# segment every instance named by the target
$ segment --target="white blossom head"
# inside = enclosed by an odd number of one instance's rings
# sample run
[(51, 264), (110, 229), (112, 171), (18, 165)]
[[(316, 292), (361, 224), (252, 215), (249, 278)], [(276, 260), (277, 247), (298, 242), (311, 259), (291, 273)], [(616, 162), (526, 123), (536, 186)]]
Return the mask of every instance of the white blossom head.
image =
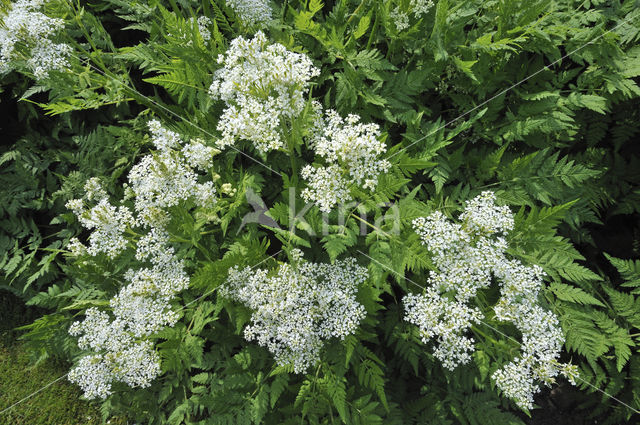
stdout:
[(301, 175), (307, 182), (308, 187), (302, 192), (302, 197), (309, 202), (315, 202), (322, 211), (329, 212), (336, 204), (351, 201), (350, 186), (354, 185), (373, 191), (377, 185), (379, 175), (385, 172), (391, 167), (387, 159), (380, 159), (381, 155), (386, 152), (386, 145), (382, 141), (378, 124), (368, 123), (361, 123), (358, 115), (350, 114), (344, 119), (336, 112), (332, 110), (327, 110), (324, 119), (321, 115), (316, 121), (311, 133), (310, 144), (317, 156), (321, 157), (328, 166), (315, 166), (307, 165), (301, 171)]
[(277, 43), (269, 44), (265, 35), (259, 30), (251, 41), (241, 36), (233, 39), (225, 55), (220, 55), (218, 62), (224, 66), (217, 71), (209, 91), (212, 97), (223, 100), (227, 106), (219, 120), (217, 128), (223, 134), (218, 144), (222, 147), (234, 144), (237, 139), (244, 139), (253, 142), (258, 150), (263, 153), (285, 147), (281, 127), (283, 120), (295, 118), (302, 113), (306, 103), (305, 98), (311, 78), (320, 74), (306, 55), (288, 51), (285, 47)]
[(321, 211), (329, 213), (337, 204), (349, 202), (351, 199), (349, 188), (349, 182), (343, 175), (342, 169), (335, 163), (325, 167), (321, 166), (317, 167), (306, 165), (301, 171), (301, 177), (307, 181), (307, 187), (300, 193), (305, 201), (315, 203)]
[(478, 196), (467, 202), (465, 209), (460, 218), (460, 219), (466, 226), (471, 233), (491, 234), (498, 233), (506, 234), (513, 229), (514, 223), (513, 215), (508, 206), (496, 206), (495, 203), (496, 198), (494, 193), (490, 191), (484, 191)]
[(417, 19), (418, 19), (427, 13), (434, 5), (434, 0), (409, 0), (408, 9), (399, 4), (389, 12), (389, 16), (396, 26), (397, 31), (402, 31), (409, 28), (409, 16), (412, 15)]
[(84, 350), (89, 350), (94, 353), (82, 357), (68, 375), (69, 380), (79, 385), (83, 390), (86, 398), (105, 398), (110, 394), (113, 381), (122, 381), (133, 387), (145, 387), (160, 373), (158, 357), (149, 341), (134, 339), (131, 333), (131, 323), (117, 316), (113, 321), (107, 313), (94, 308), (90, 308), (85, 312), (86, 318), (81, 322), (76, 322), (69, 328), (69, 333), (74, 336), (79, 336), (78, 346)]
[(154, 351), (150, 341), (139, 341), (128, 346), (118, 353), (110, 352), (103, 354), (93, 354), (82, 357), (67, 375), (70, 381), (80, 386), (84, 393), (85, 398), (90, 399), (100, 398), (104, 399), (112, 393), (112, 385), (114, 381), (124, 382), (131, 387), (139, 387), (144, 388), (150, 386), (152, 381), (160, 374), (159, 355)]
[(419, 217), (413, 220), (412, 224), (414, 229), (421, 239), (423, 244), (427, 245), (428, 250), (436, 254), (443, 254), (445, 250), (448, 250), (455, 246), (468, 243), (471, 240), (469, 234), (463, 230), (461, 225), (449, 221), (446, 216), (439, 211), (436, 211), (427, 217)]
[(530, 363), (522, 358), (516, 358), (492, 374), (492, 378), (498, 387), (503, 392), (505, 396), (511, 399), (522, 408), (533, 409), (534, 395), (540, 391), (540, 387), (534, 380)]
[(211, 40), (211, 33), (208, 26), (212, 25), (212, 21), (208, 17), (204, 16), (201, 16), (197, 18), (196, 22), (198, 29), (203, 41), (207, 42)]
[(19, 0), (12, 3), (5, 16), (0, 16), (1, 23), (0, 28), (0, 72), (6, 72), (24, 65), (34, 76), (38, 80), (46, 79), (51, 71), (61, 71), (71, 67), (68, 58), (73, 49), (65, 43), (57, 43), (52, 39), (65, 27), (62, 19), (48, 17), (41, 11), (45, 2), (41, 0)]
[(188, 164), (191, 167), (205, 172), (212, 168), (213, 164), (213, 157), (220, 152), (220, 151), (212, 147), (205, 145), (203, 140), (199, 139), (192, 140), (182, 148), (182, 153)]
[(438, 343), (433, 354), (442, 362), (443, 366), (450, 370), (454, 369), (460, 364), (468, 363), (474, 350), (472, 338), (468, 338), (465, 334), (473, 323), (479, 323), (483, 316), (477, 308), (468, 306), (463, 303), (447, 300), (436, 288), (431, 287), (423, 294), (410, 294), (404, 297), (403, 302), (406, 312), (405, 320), (419, 327), (422, 342), (427, 343), (434, 337)]
[(254, 26), (263, 26), (272, 19), (272, 10), (267, 0), (226, 0), (227, 5), (232, 9), (233, 9), (237, 16), (245, 26), (253, 27)]
[(389, 12), (389, 16), (394, 23), (398, 32), (400, 32), (408, 28), (409, 28), (409, 15), (398, 6), (397, 6)]
[(108, 196), (102, 185), (99, 178), (93, 177), (86, 181), (84, 187), (85, 193), (85, 197), (90, 201), (100, 201), (108, 198)]
[(78, 385), (83, 390), (85, 398), (90, 399), (100, 398), (105, 399), (112, 394), (112, 383), (115, 378), (113, 371), (104, 360), (103, 355), (89, 355), (82, 357), (70, 371), (67, 377), (72, 382)]
[[(113, 259), (127, 248), (127, 241), (124, 234), (127, 229), (136, 225), (136, 221), (129, 209), (124, 206), (116, 207), (112, 205), (106, 197), (101, 196), (106, 194), (97, 181), (98, 180), (89, 181), (89, 186), (94, 185), (89, 192), (93, 200), (100, 194), (101, 199), (95, 206), (85, 209), (82, 199), (74, 199), (67, 202), (65, 206), (74, 212), (82, 226), (92, 231), (89, 237), (89, 244), (86, 251), (92, 256), (102, 253)], [(80, 249), (79, 241), (74, 242), (73, 247)]]
[(168, 219), (167, 209), (189, 200), (194, 201), (196, 205), (207, 208), (213, 207), (217, 203), (216, 189), (211, 181), (200, 183), (197, 170), (212, 165), (211, 159), (216, 150), (196, 141), (182, 148), (183, 142), (178, 134), (164, 128), (159, 122), (154, 120), (149, 123), (153, 143), (160, 151), (155, 155), (148, 155), (142, 158), (131, 170), (128, 176), (129, 186), (135, 200), (135, 209), (141, 222), (151, 227), (164, 227)]
[(254, 340), (271, 351), (279, 365), (292, 365), (296, 373), (304, 372), (318, 361), (324, 340), (333, 337), (343, 338), (354, 333), (365, 314), (364, 307), (356, 301), (357, 287), (367, 279), (366, 269), (357, 265), (354, 259), (338, 261), (333, 265), (303, 261), (301, 252), (291, 252), (296, 261), (293, 265), (283, 264), (273, 274), (265, 270), (231, 268), (227, 282), (223, 287), (221, 294), (243, 303), (253, 311), (250, 325), (245, 328), (246, 340)]
[(78, 257), (87, 254), (87, 247), (83, 244), (82, 244), (78, 238), (74, 237), (72, 237), (69, 241), (66, 248), (67, 248), (71, 256), (76, 257)]
[(159, 121), (154, 119), (147, 123), (149, 130), (152, 135), (152, 142), (160, 152), (166, 152), (170, 150), (179, 148), (182, 143), (180, 136), (176, 133), (163, 127)]

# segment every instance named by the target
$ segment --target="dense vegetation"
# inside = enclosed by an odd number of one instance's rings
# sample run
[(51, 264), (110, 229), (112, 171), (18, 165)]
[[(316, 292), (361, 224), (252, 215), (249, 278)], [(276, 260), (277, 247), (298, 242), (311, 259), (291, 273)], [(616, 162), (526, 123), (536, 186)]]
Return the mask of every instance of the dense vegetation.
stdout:
[[(636, 0), (363, 0), (251, 2), (236, 0), (73, 1), (3, 0), (0, 30), (0, 105), (3, 142), (0, 153), (0, 289), (39, 312), (19, 333), (34, 360), (71, 364), (69, 378), (99, 403), (105, 421), (114, 415), (142, 423), (196, 424), (289, 423), (406, 424), (525, 424), (555, 406), (578, 423), (632, 424), (640, 407), (640, 126), (640, 9)], [(524, 353), (550, 362), (525, 368), (534, 379), (527, 393), (511, 386), (501, 371)], [(522, 316), (505, 311), (505, 299), (541, 317), (550, 340), (543, 350)], [(435, 319), (409, 307), (428, 296), (446, 305)], [(459, 284), (446, 279), (456, 266), (466, 271)], [(471, 347), (454, 346), (455, 355), (440, 348), (472, 340)], [(454, 304), (461, 316), (446, 316)], [(468, 255), (487, 255), (474, 264)]]

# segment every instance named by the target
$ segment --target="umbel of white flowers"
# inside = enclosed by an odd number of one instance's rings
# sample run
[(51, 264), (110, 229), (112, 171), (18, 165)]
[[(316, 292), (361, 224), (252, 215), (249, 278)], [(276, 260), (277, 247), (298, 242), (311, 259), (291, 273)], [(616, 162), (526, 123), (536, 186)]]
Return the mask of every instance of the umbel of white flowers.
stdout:
[(40, 11), (44, 4), (44, 0), (20, 0), (11, 3), (10, 9), (4, 17), (0, 16), (3, 23), (0, 27), (0, 74), (6, 73), (22, 65), (29, 69), (38, 81), (47, 78), (51, 70), (63, 70), (69, 68), (68, 56), (72, 49), (69, 45), (62, 43), (57, 43), (52, 40), (64, 27), (64, 20), (49, 17)]
[[(213, 23), (210, 19), (205, 16), (201, 16), (197, 18), (196, 23), (200, 34), (202, 38), (205, 43), (211, 40), (211, 33), (208, 28)], [(192, 22), (195, 18), (191, 18)]]
[(492, 378), (500, 390), (520, 406), (529, 409), (533, 408), (533, 395), (540, 391), (539, 383), (551, 384), (559, 373), (563, 373), (572, 383), (577, 371), (573, 365), (558, 363), (563, 341), (563, 336), (556, 316), (538, 305), (537, 297), (542, 286), (544, 273), (539, 266), (526, 266), (516, 259), (509, 259), (504, 255), (508, 246), (504, 236), (514, 227), (514, 217), (507, 206), (495, 206), (495, 194), (487, 191), (468, 202), (458, 224), (450, 222), (442, 213), (436, 212), (425, 218), (418, 218), (413, 221), (414, 228), (433, 255), (433, 261), (437, 270), (429, 272), (428, 287), (423, 294), (409, 294), (404, 299), (407, 320), (419, 327), (423, 343), (435, 338), (436, 344), (434, 354), (449, 370), (468, 362), (474, 349), (474, 340), (466, 335), (473, 323), (480, 324), (484, 317), (479, 308), (468, 305), (479, 289), (489, 286), (494, 278), (500, 283), (501, 297), (494, 307), (495, 317), (499, 320), (512, 322), (522, 334), (521, 354), (494, 373)]
[(302, 251), (294, 250), (294, 264), (282, 264), (273, 274), (266, 270), (238, 269), (237, 267), (230, 270), (227, 282), (221, 289), (221, 294), (244, 304), (252, 310), (251, 323), (244, 331), (246, 340), (254, 340), (271, 351), (279, 365), (292, 365), (296, 373), (305, 372), (319, 360), (323, 341), (332, 337), (344, 337), (354, 333), (365, 314), (364, 307), (356, 301), (357, 287), (367, 279), (367, 270), (357, 265), (353, 258), (331, 264), (313, 263), (302, 260)]
[(263, 26), (272, 19), (272, 12), (271, 8), (266, 0), (227, 0), (226, 3), (236, 14), (245, 26)]
[(217, 128), (223, 135), (218, 144), (222, 147), (234, 144), (236, 140), (241, 139), (252, 141), (261, 153), (284, 148), (285, 144), (281, 131), (283, 121), (293, 119), (303, 111), (310, 78), (319, 75), (319, 71), (306, 55), (290, 52), (284, 46), (277, 43), (269, 44), (264, 34), (259, 30), (251, 41), (241, 36), (233, 39), (225, 55), (220, 55), (218, 61), (224, 67), (217, 71), (209, 91), (213, 97), (225, 101), (227, 106), (219, 120)]
[[(79, 337), (79, 347), (92, 353), (81, 358), (68, 375), (69, 379), (79, 385), (87, 398), (108, 397), (113, 381), (123, 382), (132, 387), (147, 387), (160, 372), (159, 357), (148, 337), (167, 326), (173, 326), (179, 317), (170, 304), (177, 294), (189, 286), (189, 278), (184, 268), (184, 262), (176, 257), (165, 225), (170, 218), (168, 208), (184, 202), (208, 209), (216, 204), (216, 191), (211, 181), (200, 184), (197, 170), (208, 171), (212, 166), (212, 158), (216, 150), (197, 141), (184, 145), (176, 133), (166, 130), (156, 121), (150, 121), (149, 126), (157, 153), (143, 157), (129, 172), (128, 196), (133, 198), (134, 212), (125, 206), (115, 207), (110, 203), (106, 192), (95, 177), (86, 183), (84, 200), (71, 200), (67, 204), (85, 228), (92, 230), (87, 247), (75, 238), (68, 247), (77, 256), (93, 256), (104, 254), (111, 258), (121, 255), (131, 243), (135, 243), (135, 257), (140, 266), (128, 270), (123, 277), (127, 283), (110, 301), (113, 318), (109, 313), (92, 307), (87, 310), (83, 321), (74, 323), (69, 330), (70, 334)], [(136, 228), (136, 233), (143, 235), (136, 240), (124, 235), (128, 228)], [(97, 204), (89, 209), (84, 207), (85, 202)]]
[(434, 5), (434, 0), (410, 0), (407, 10), (400, 6), (402, 5), (398, 5), (392, 10), (390, 10), (389, 15), (394, 22), (398, 31), (403, 31), (409, 27), (409, 14), (413, 14), (416, 19), (418, 19), (429, 11)]
[(338, 203), (345, 203), (351, 200), (349, 185), (354, 184), (363, 188), (373, 190), (377, 186), (378, 175), (388, 170), (390, 166), (389, 161), (378, 157), (386, 151), (386, 144), (380, 140), (380, 133), (379, 126), (374, 123), (360, 123), (360, 117), (354, 114), (349, 114), (345, 120), (335, 110), (327, 110), (322, 118), (319, 104), (314, 101), (314, 107), (317, 119), (311, 134), (310, 143), (316, 154), (324, 159), (327, 165), (323, 166), (306, 165), (301, 171), (301, 175), (307, 182), (308, 187), (302, 191), (301, 196), (308, 202), (315, 202), (321, 211), (328, 212)]

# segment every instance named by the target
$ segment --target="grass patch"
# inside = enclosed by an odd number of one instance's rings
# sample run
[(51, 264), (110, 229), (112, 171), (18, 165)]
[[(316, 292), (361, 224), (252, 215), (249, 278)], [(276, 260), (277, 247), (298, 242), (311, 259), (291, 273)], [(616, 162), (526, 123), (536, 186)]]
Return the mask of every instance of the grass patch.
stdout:
[[(100, 411), (94, 406), (85, 401), (80, 399), (81, 392), (64, 378), (0, 416), (0, 423), (20, 425), (49, 425), (102, 424)], [(31, 367), (29, 354), (23, 345), (16, 344), (8, 348), (0, 346), (0, 411), (66, 373), (67, 369), (50, 361), (46, 361), (35, 367)], [(124, 425), (127, 421), (119, 420), (111, 420), (110, 424)]]
[[(1, 411), (67, 373), (69, 368), (66, 364), (49, 359), (36, 366), (32, 365), (28, 348), (17, 340), (17, 333), (12, 329), (24, 323), (17, 323), (16, 320), (26, 323), (38, 316), (32, 309), (26, 309), (21, 300), (5, 292), (0, 292), (0, 304), (4, 311), (0, 331), (0, 411)], [(90, 425), (103, 423), (100, 411), (98, 407), (80, 398), (82, 393), (77, 387), (67, 381), (66, 377), (26, 400), (0, 416), (0, 424), (23, 425)], [(112, 425), (127, 425), (127, 420), (119, 418), (113, 418), (106, 422)]]

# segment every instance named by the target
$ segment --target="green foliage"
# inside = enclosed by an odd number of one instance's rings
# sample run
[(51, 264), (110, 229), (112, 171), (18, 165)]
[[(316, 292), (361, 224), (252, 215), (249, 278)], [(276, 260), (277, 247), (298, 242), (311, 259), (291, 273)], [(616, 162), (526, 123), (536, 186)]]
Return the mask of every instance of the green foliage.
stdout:
[[(77, 119), (70, 123), (59, 122), (43, 126), (41, 132), (29, 130), (2, 154), (3, 168), (0, 174), (0, 196), (3, 233), (0, 237), (1, 252), (0, 269), (5, 278), (0, 287), (25, 297), (31, 296), (39, 289), (55, 280), (60, 274), (62, 259), (60, 255), (65, 244), (78, 230), (69, 223), (70, 216), (64, 205), (67, 200), (80, 193), (86, 179), (93, 176), (107, 177), (110, 188), (115, 189), (121, 175), (135, 160), (139, 145), (133, 138), (134, 132), (126, 128), (110, 125), (82, 123)], [(51, 139), (47, 132), (54, 133), (55, 139)]]
[[(583, 387), (592, 392), (594, 388), (585, 384), (590, 383), (597, 386), (604, 386), (610, 394), (635, 407), (640, 389), (637, 380), (632, 377), (635, 369), (635, 354), (638, 349), (637, 331), (640, 327), (640, 299), (634, 296), (634, 290), (629, 293), (624, 287), (636, 288), (639, 283), (636, 262), (629, 260), (625, 261), (605, 254), (610, 263), (615, 267), (623, 281), (604, 278), (599, 285), (592, 285), (585, 290), (560, 283), (550, 287), (557, 299), (554, 304), (560, 314), (560, 318), (567, 337), (566, 348), (585, 357), (580, 365)], [(614, 423), (621, 418), (628, 418), (630, 413), (616, 409), (616, 415), (606, 423)], [(604, 409), (600, 405), (593, 414), (596, 415)]]

